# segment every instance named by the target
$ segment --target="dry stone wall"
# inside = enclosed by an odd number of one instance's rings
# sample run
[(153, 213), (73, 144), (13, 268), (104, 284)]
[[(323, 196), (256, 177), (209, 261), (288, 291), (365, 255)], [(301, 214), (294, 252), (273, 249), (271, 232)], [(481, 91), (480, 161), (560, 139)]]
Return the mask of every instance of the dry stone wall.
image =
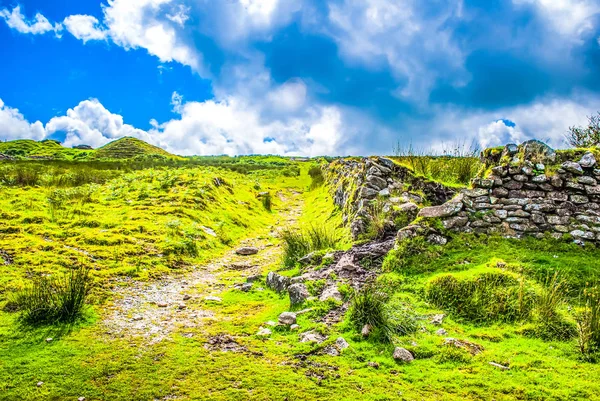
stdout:
[(490, 166), (488, 175), (473, 181), (472, 189), (463, 190), (458, 196), (441, 206), (424, 208), (419, 211), (419, 217), (441, 219), (445, 228), (455, 231), (464, 232), (492, 233), (497, 232), (517, 237), (525, 235), (543, 236), (546, 232), (557, 238), (569, 233), (579, 244), (588, 241), (600, 242), (600, 173), (594, 153), (587, 152), (573, 160), (569, 160), (556, 164), (557, 154), (545, 144), (537, 141), (531, 141), (518, 146), (511, 144), (504, 147), (497, 165)]

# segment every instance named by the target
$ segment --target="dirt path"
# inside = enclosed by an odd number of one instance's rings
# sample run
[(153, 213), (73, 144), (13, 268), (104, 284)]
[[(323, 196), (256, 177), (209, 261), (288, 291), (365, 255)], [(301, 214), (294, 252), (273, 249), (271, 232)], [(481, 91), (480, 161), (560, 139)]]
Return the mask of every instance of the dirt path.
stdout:
[[(200, 327), (209, 319), (214, 319), (213, 313), (203, 307), (209, 303), (219, 302), (218, 297), (226, 288), (222, 278), (226, 272), (229, 279), (233, 278), (240, 283), (245, 282), (247, 277), (262, 273), (263, 266), (277, 262), (281, 254), (281, 247), (277, 238), (280, 230), (296, 223), (301, 213), (303, 202), (301, 194), (294, 191), (277, 194), (284, 203), (284, 207), (278, 211), (280, 218), (268, 232), (256, 237), (244, 239), (222, 257), (210, 263), (198, 267), (191, 272), (177, 277), (169, 276), (153, 282), (141, 282), (126, 278), (121, 280), (113, 291), (115, 295), (113, 304), (107, 308), (103, 323), (108, 335), (116, 337), (139, 336), (151, 344), (167, 339), (175, 330)], [(260, 251), (254, 256), (240, 256), (235, 253), (235, 249), (245, 246), (257, 247)], [(206, 297), (217, 297), (214, 301)]]

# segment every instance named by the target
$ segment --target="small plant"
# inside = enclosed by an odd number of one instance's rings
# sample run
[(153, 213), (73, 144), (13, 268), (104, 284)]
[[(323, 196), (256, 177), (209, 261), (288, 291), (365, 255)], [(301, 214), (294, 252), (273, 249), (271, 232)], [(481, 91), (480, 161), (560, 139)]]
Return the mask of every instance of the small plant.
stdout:
[(385, 303), (387, 298), (386, 294), (378, 290), (373, 284), (365, 286), (362, 290), (355, 293), (351, 302), (349, 314), (349, 319), (354, 328), (359, 332), (363, 327), (367, 325), (373, 330), (386, 342), (390, 342), (393, 335), (393, 327), (390, 321)]
[(29, 287), (17, 293), (14, 302), (21, 314), (21, 318), (25, 323), (35, 325), (62, 323), (71, 323), (81, 316), (88, 295), (91, 287), (91, 279), (88, 268), (83, 266), (72, 270), (63, 277), (55, 278), (48, 276), (40, 278)]
[(311, 252), (316, 251), (334, 248), (338, 245), (340, 239), (337, 233), (332, 229), (324, 225), (320, 226), (312, 225), (303, 229), (287, 229), (282, 232), (281, 236), (283, 240), (283, 245), (284, 251), (283, 262), (286, 267), (293, 267), (298, 260)]
[(600, 145), (600, 112), (596, 115), (588, 116), (588, 127), (578, 127), (574, 126), (569, 128), (569, 132), (565, 136), (568, 143), (572, 146), (578, 148), (586, 148)]
[(310, 188), (311, 190), (323, 185), (324, 181), (325, 181), (321, 167), (317, 165), (314, 165), (316, 166), (312, 166), (309, 170), (308, 173), (311, 178), (311, 183)]
[(262, 196), (261, 201), (265, 210), (269, 211), (270, 213), (272, 206), (272, 197), (270, 193), (268, 191), (266, 194)]
[(591, 288), (586, 288), (583, 293), (583, 301), (584, 305), (582, 310), (578, 314), (576, 318), (578, 335), (578, 342), (579, 350), (585, 358), (592, 360), (596, 360), (600, 351), (600, 287), (593, 287)]

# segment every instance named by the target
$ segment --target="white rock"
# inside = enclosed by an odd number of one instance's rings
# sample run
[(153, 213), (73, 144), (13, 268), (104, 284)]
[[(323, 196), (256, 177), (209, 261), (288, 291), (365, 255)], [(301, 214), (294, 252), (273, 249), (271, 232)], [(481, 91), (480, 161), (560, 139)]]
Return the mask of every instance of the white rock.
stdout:
[(216, 296), (207, 296), (203, 299), (206, 301), (213, 302), (218, 302), (218, 303), (222, 302), (222, 299)]
[(270, 329), (266, 328), (261, 328), (257, 333), (256, 335), (260, 337), (267, 337), (271, 335), (272, 333)]
[(305, 343), (310, 342), (321, 343), (327, 339), (327, 337), (315, 332), (311, 331), (303, 333), (300, 334), (300, 342)]
[(441, 336), (442, 336), (447, 334), (447, 331), (445, 329), (442, 328), (438, 329), (435, 333), (436, 335)]
[(300, 326), (297, 324), (293, 324), (290, 326), (290, 330), (294, 331), (298, 330)]
[(278, 320), (280, 324), (289, 325), (296, 324), (296, 314), (292, 312), (284, 312), (279, 315)]
[(396, 347), (393, 354), (393, 358), (398, 361), (400, 361), (408, 363), (412, 362), (414, 359), (413, 355), (409, 351), (404, 348), (400, 347)]
[(337, 301), (341, 301), (344, 299), (343, 298), (337, 287), (338, 286), (333, 285), (333, 286), (326, 287), (322, 292), (319, 298), (320, 301), (326, 301), (329, 299), (333, 299)]
[(345, 349), (349, 347), (349, 345), (346, 340), (342, 337), (338, 337), (335, 342), (335, 345), (341, 350)]

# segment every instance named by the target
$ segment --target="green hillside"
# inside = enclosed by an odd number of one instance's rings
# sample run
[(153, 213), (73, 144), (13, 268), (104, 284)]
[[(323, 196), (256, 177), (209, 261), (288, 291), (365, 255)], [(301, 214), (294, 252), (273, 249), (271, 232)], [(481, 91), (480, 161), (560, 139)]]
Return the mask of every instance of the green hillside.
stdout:
[(133, 137), (125, 137), (109, 143), (102, 147), (97, 149), (94, 155), (95, 158), (104, 159), (125, 159), (143, 156), (163, 156), (169, 158), (175, 158), (178, 157), (160, 148)]
[(4, 142), (0, 142), (0, 153), (18, 158), (51, 159), (59, 159), (63, 160), (74, 159), (85, 159), (94, 151), (67, 148), (62, 146), (59, 142), (52, 140), (36, 141), (28, 139), (22, 140), (17, 140)]

